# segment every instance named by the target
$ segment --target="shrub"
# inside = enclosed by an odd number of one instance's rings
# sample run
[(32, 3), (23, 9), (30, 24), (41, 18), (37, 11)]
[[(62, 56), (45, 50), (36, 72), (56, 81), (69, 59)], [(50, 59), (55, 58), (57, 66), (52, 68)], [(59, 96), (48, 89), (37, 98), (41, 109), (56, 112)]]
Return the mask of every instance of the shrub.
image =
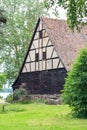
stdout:
[(69, 104), (70, 107), (72, 107), (72, 112), (74, 116), (82, 118), (87, 118), (87, 48), (83, 49), (80, 53), (78, 57), (74, 63), (70, 72), (69, 72), (67, 77), (66, 80), (62, 96), (64, 102), (68, 104)]
[(0, 100), (1, 99), (4, 97), (0, 96)]
[(20, 100), (21, 101), (26, 100), (26, 98), (28, 94), (26, 90), (27, 89), (25, 89), (21, 87), (20, 88), (15, 90), (13, 93), (13, 99), (16, 100)]
[(6, 100), (6, 102), (12, 103), (13, 101), (13, 94), (9, 94), (5, 100)]

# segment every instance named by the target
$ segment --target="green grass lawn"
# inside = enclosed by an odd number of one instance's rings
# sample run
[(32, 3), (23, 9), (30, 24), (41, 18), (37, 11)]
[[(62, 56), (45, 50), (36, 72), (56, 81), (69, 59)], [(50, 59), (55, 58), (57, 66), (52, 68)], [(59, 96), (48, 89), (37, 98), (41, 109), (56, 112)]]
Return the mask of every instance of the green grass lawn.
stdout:
[(37, 103), (32, 103), (30, 104), (10, 104), (5, 107), (5, 111), (3, 114), (1, 111), (1, 105), (0, 108), (0, 130), (87, 130), (87, 120), (85, 119), (80, 119), (72, 118), (69, 113), (70, 113), (71, 110), (70, 109), (67, 105), (49, 105)]

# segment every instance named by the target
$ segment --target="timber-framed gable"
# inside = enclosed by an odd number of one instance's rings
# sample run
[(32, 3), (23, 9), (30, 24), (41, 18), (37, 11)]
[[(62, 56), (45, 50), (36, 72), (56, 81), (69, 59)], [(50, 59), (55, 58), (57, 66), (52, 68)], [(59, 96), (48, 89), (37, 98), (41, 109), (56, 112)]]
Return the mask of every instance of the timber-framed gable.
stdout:
[[(85, 39), (81, 39), (81, 34), (76, 33), (78, 32), (72, 33), (72, 32), (68, 27), (66, 23), (66, 21), (62, 20), (53, 19), (45, 18), (39, 18), (38, 23), (37, 21), (36, 27), (31, 40), (28, 50), (24, 59), (24, 61), (20, 70), (19, 74), (17, 78), (13, 84), (13, 90), (20, 87), (20, 86), (24, 86), (27, 90), (29, 94), (56, 94), (60, 93), (63, 88), (64, 82), (65, 84), (65, 79), (67, 71), (70, 69), (71, 65), (78, 53), (81, 48), (85, 47), (84, 40)], [(74, 42), (77, 42), (75, 38), (79, 39), (79, 41), (77, 45), (76, 46), (72, 45), (76, 43)]]

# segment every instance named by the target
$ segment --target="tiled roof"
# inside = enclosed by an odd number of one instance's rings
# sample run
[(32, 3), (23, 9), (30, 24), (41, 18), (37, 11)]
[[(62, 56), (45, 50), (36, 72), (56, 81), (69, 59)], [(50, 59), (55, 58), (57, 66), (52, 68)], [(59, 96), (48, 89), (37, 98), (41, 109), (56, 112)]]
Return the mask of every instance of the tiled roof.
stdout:
[(45, 28), (51, 41), (54, 45), (58, 54), (61, 58), (67, 70), (70, 70), (72, 64), (74, 60), (75, 60), (80, 49), (85, 47), (86, 46), (87, 38), (87, 26), (86, 26), (82, 29), (81, 33), (80, 33), (76, 31), (73, 33), (67, 25), (66, 21), (64, 20), (53, 19), (47, 18), (42, 17), (41, 20), (43, 24), (43, 25)]

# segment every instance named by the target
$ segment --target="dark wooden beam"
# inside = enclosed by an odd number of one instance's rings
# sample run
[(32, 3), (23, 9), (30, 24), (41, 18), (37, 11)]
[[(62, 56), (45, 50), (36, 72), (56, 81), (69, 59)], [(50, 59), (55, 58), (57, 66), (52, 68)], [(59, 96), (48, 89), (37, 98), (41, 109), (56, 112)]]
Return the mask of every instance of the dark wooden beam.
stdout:
[(52, 59), (53, 53), (55, 49), (53, 48), (51, 56)]
[[(60, 57), (54, 57), (52, 58), (47, 58), (46, 61), (48, 60), (57, 59)], [(35, 59), (34, 61), (26, 62), (27, 63), (31, 63), (36, 62)], [(43, 60), (38, 60), (38, 62), (41, 61)]]
[[(52, 47), (54, 45), (49, 45), (47, 46), (43, 46), (42, 48), (40, 47), (35, 49), (40, 49), (48, 47)], [(30, 49), (30, 51), (36, 50), (34, 49)]]
[(57, 66), (58, 69), (59, 67), (59, 65), (61, 61), (60, 58)]

